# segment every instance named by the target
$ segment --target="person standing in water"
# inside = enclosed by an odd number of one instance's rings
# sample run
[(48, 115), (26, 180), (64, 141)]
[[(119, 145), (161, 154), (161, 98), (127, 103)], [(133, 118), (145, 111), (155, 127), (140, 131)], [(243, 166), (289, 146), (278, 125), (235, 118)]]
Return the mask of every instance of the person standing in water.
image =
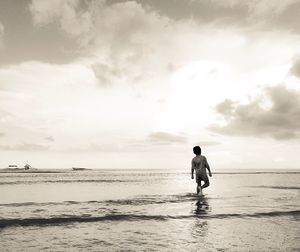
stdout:
[[(193, 149), (193, 151), (196, 156), (192, 159), (191, 165), (191, 178), (194, 179), (194, 169), (195, 171), (197, 187), (197, 194), (202, 195), (202, 189), (207, 187), (210, 185), (206, 170), (207, 169), (209, 173), (209, 176), (212, 177), (212, 173), (211, 172), (210, 167), (205, 156), (201, 155), (201, 149), (199, 146), (195, 146)], [(201, 187), (201, 181), (204, 181), (204, 183)]]

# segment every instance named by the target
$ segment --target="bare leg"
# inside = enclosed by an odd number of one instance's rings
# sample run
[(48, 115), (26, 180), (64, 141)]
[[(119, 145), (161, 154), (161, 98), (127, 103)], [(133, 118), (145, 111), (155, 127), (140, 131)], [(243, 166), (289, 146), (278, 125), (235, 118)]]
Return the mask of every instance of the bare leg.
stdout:
[(198, 195), (201, 187), (201, 182), (200, 180), (197, 184), (197, 193)]
[(209, 181), (205, 181), (205, 182), (201, 187), (202, 189), (208, 187), (210, 185)]

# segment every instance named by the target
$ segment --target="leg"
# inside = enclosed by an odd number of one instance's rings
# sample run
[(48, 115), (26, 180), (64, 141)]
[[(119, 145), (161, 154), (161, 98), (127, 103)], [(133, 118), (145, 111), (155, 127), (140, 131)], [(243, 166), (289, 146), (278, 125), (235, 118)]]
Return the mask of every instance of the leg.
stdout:
[(202, 180), (198, 181), (197, 186), (197, 193), (198, 195), (201, 187), (201, 181)]
[(205, 182), (201, 187), (202, 189), (208, 187), (210, 184), (208, 179), (206, 182), (205, 180)]

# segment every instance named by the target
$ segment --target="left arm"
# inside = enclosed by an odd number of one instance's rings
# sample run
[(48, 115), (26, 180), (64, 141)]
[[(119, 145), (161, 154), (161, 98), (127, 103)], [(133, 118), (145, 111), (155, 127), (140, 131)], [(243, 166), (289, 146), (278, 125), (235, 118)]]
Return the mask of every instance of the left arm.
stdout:
[(206, 158), (205, 157), (205, 162), (206, 164), (205, 165), (209, 173), (209, 176), (212, 177), (212, 175), (209, 164), (208, 163)]

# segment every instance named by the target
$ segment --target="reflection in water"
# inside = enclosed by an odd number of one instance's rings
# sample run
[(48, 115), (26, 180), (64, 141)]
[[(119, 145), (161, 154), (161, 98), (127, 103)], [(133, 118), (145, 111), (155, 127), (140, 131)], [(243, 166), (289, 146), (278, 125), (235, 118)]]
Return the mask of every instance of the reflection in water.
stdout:
[(201, 218), (201, 216), (208, 214), (210, 210), (208, 199), (205, 197), (198, 197), (196, 203), (193, 203), (193, 208), (192, 212), (195, 216), (195, 218), (192, 226), (191, 227), (191, 237), (195, 238), (194, 243), (200, 245), (201, 243), (201, 247), (204, 248), (206, 247), (208, 236), (209, 230), (209, 226), (207, 220)]
[(208, 214), (209, 210), (210, 212), (208, 200), (207, 198), (203, 196), (204, 197), (200, 197), (196, 203), (196, 208), (194, 212), (197, 215), (201, 215)]

